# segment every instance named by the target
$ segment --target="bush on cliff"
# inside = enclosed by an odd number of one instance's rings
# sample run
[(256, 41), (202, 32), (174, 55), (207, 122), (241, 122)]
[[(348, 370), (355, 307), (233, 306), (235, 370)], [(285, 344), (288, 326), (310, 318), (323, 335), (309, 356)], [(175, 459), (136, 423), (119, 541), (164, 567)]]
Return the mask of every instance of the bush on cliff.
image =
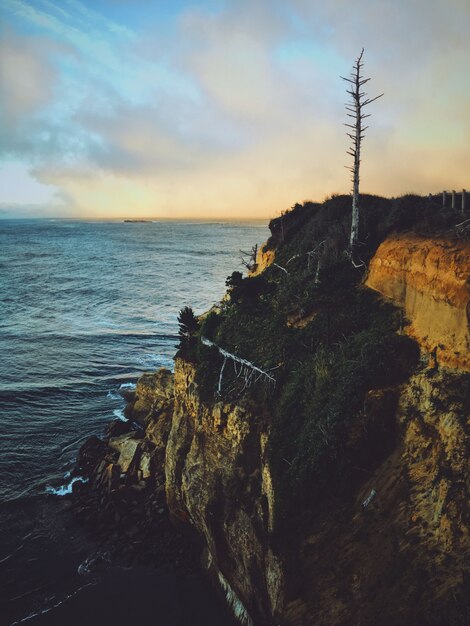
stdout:
[(197, 344), (197, 333), (199, 329), (199, 323), (191, 307), (185, 306), (180, 312), (178, 316), (178, 321), (179, 327), (178, 334), (179, 338), (178, 351), (178, 356), (179, 356), (188, 360), (194, 360), (196, 354)]

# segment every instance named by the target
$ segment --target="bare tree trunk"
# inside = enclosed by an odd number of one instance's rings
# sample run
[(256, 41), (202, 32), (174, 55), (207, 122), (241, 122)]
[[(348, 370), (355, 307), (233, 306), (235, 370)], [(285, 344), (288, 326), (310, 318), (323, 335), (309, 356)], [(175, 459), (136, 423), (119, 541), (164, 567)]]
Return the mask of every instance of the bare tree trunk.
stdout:
[(359, 240), (359, 187), (360, 179), (359, 172), (361, 159), (360, 159), (362, 132), (362, 122), (360, 98), (360, 63), (364, 50), (362, 50), (361, 54), (356, 63), (354, 92), (353, 96), (356, 122), (355, 126), (353, 154), (354, 158), (353, 173), (352, 217), (350, 239), (350, 248), (352, 252)]
[(363, 127), (363, 120), (371, 115), (363, 113), (363, 108), (384, 95), (382, 94), (373, 98), (367, 98), (365, 92), (361, 91), (362, 88), (371, 78), (363, 78), (361, 72), (363, 65), (362, 61), (364, 50), (363, 48), (353, 67), (350, 78), (341, 77), (351, 85), (347, 92), (351, 97), (352, 102), (346, 104), (347, 115), (354, 120), (354, 123), (346, 123), (345, 125), (353, 131), (347, 133), (348, 137), (352, 140), (352, 145), (347, 153), (353, 157), (353, 166), (349, 168), (352, 173), (352, 214), (350, 238), (350, 253), (353, 264), (356, 264), (355, 258), (355, 250), (360, 240), (360, 217), (359, 194), (361, 152), (361, 144), (364, 137), (364, 134), (368, 127)]

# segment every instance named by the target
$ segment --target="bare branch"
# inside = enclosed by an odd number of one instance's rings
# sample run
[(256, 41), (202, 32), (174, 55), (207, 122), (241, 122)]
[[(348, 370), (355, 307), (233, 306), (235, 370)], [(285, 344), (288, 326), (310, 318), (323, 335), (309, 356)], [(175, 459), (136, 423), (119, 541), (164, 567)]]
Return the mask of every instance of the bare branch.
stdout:
[(293, 256), (286, 262), (286, 266), (287, 265), (293, 260), (300, 257), (301, 255), (299, 254), (297, 254)]
[(277, 267), (283, 271), (288, 275), (288, 271), (283, 267), (276, 263), (272, 263), (272, 265)]
[[(228, 359), (234, 363), (234, 368), (237, 378), (243, 375), (244, 381), (242, 392), (253, 383), (263, 378), (267, 382), (275, 385), (276, 381), (275, 377), (271, 374), (271, 370), (266, 371), (260, 368), (253, 363), (223, 349), (205, 337), (201, 337), (202, 344), (206, 346), (215, 348), (224, 359), (219, 375), (217, 391), (216, 394), (220, 397), (222, 387), (223, 373)], [(239, 368), (237, 371), (237, 365)]]
[(362, 103), (362, 106), (365, 106), (371, 103), (380, 98), (385, 94), (383, 93), (371, 99), (369, 99)]

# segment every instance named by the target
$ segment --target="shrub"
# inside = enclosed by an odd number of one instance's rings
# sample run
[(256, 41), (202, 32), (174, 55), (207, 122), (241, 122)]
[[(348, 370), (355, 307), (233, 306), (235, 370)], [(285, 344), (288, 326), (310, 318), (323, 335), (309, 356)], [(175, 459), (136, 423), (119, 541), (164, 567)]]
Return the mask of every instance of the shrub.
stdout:
[(194, 353), (197, 343), (196, 335), (199, 328), (199, 324), (191, 307), (185, 307), (180, 310), (178, 317), (179, 331), (178, 329), (179, 342), (178, 346), (179, 356), (188, 360), (192, 360), (194, 357)]

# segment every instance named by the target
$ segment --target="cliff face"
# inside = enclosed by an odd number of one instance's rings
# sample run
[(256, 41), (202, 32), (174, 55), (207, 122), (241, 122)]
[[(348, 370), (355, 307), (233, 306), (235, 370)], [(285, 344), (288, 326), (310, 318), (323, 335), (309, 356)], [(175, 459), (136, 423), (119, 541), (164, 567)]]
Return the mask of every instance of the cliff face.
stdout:
[(258, 417), (245, 405), (220, 402), (208, 405), (201, 402), (195, 382), (195, 366), (178, 359), (175, 366), (175, 408), (166, 453), (166, 485), (167, 501), (171, 512), (179, 519), (192, 524), (202, 536), (207, 547), (207, 566), (214, 572), (241, 623), (263, 623), (278, 611), (281, 598), (282, 576), (280, 565), (269, 545), (273, 493), (265, 453), (267, 434)]
[[(424, 368), (411, 377), (406, 384), (393, 391), (398, 401), (394, 419), (397, 429), (397, 437), (389, 453), (375, 470), (367, 475), (350, 497), (325, 508), (312, 523), (296, 554), (296, 568), (287, 574), (289, 599), (283, 610), (284, 624), (341, 625), (396, 625), (467, 624), (468, 560), (470, 556), (468, 486), (469, 473), (468, 458), (470, 439), (468, 398), (462, 401), (462, 384), (465, 379), (469, 391), (468, 379), (455, 372), (435, 371)], [(371, 410), (383, 417), (383, 406), (376, 401), (384, 392), (376, 393), (367, 401)]]
[(265, 243), (258, 248), (255, 261), (255, 266), (253, 270), (248, 274), (251, 276), (255, 276), (259, 275), (273, 263), (275, 258), (275, 249), (269, 249)]
[[(108, 445), (117, 453), (102, 476), (121, 476), (121, 485), (140, 485), (146, 498), (164, 485), (170, 514), (181, 523), (197, 529), (205, 547), (205, 563), (221, 587), (241, 624), (321, 625), (386, 625), (465, 624), (457, 619), (447, 622), (456, 606), (461, 611), (470, 556), (468, 485), (468, 456), (470, 444), (470, 385), (468, 377), (456, 371), (430, 369), (423, 365), (403, 386), (371, 391), (366, 398), (363, 416), (351, 424), (349, 440), (360, 439), (362, 431), (378, 420), (391, 420), (390, 440), (378, 466), (367, 473), (346, 498), (329, 497), (316, 505), (318, 510), (306, 527), (292, 527), (292, 534), (280, 541), (272, 534), (275, 495), (266, 453), (269, 437), (269, 416), (262, 420), (249, 405), (201, 401), (192, 364), (177, 359), (172, 387), (168, 371), (145, 377), (137, 389), (136, 415), (145, 413), (145, 436), (136, 438), (134, 432), (110, 438)], [(371, 444), (383, 447), (382, 440)]]
[(435, 351), (438, 363), (470, 371), (470, 242), (451, 242), (440, 239), (424, 238), (407, 235), (402, 235), (389, 238), (382, 243), (370, 264), (366, 285), (384, 295), (403, 308), (406, 316), (412, 324), (405, 330), (415, 338), (423, 349), (429, 352)]
[[(255, 408), (222, 403), (207, 405), (200, 401), (193, 366), (178, 360), (175, 371), (175, 410), (166, 453), (167, 500), (174, 514), (194, 525), (203, 536), (213, 568), (244, 621), (298, 625), (394, 624), (445, 624), (452, 618), (459, 625), (465, 599), (470, 551), (468, 489), (469, 415), (469, 379), (463, 371), (468, 367), (468, 329), (467, 325), (469, 246), (403, 236), (384, 242), (371, 262), (367, 284), (402, 305), (411, 322), (411, 333), (427, 351), (439, 345), (438, 360), (461, 368), (452, 370), (429, 368), (424, 362), (405, 384), (368, 392), (363, 414), (350, 424), (349, 441), (357, 440), (378, 421), (390, 420), (389, 437), (377, 467), (364, 473), (347, 498), (327, 497), (306, 527), (294, 527), (283, 543), (273, 539), (275, 493), (266, 454), (269, 437), (269, 416), (262, 421)], [(384, 448), (384, 441), (371, 442), (372, 447)]]

